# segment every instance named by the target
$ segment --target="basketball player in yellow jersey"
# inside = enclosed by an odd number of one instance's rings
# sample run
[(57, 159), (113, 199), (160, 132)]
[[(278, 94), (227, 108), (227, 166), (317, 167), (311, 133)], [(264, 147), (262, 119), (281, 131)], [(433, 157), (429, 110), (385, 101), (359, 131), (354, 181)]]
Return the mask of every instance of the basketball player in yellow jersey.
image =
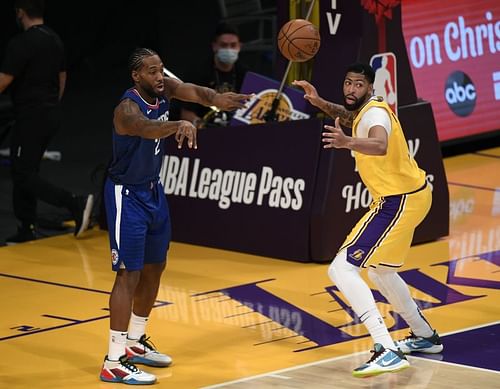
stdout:
[[(372, 357), (352, 372), (355, 377), (367, 377), (387, 372), (394, 372), (410, 367), (405, 355), (414, 351), (429, 353), (440, 353), (443, 348), (438, 334), (425, 319), (411, 296), (407, 285), (396, 271), (402, 266), (407, 256), (415, 229), (427, 215), (432, 201), (431, 188), (426, 184), (425, 174), (410, 155), (400, 122), (387, 104), (381, 97), (372, 96), (375, 73), (369, 65), (357, 63), (348, 67), (343, 84), (344, 106), (333, 104), (320, 97), (314, 87), (306, 81), (294, 81), (294, 85), (302, 87), (305, 92), (304, 98), (336, 120), (334, 126), (324, 125), (323, 140), (324, 148), (344, 148), (352, 150), (360, 176), (373, 198), (370, 208), (354, 227), (344, 242), (330, 266), (328, 272), (329, 276), (348, 300), (357, 315), (367, 328), (375, 344)], [(394, 342), (391, 337), (376, 305), (372, 292), (360, 275), (362, 268), (367, 268), (369, 277), (387, 300), (409, 325), (411, 332), (407, 338)], [(339, 124), (352, 128), (352, 136), (346, 136)]]

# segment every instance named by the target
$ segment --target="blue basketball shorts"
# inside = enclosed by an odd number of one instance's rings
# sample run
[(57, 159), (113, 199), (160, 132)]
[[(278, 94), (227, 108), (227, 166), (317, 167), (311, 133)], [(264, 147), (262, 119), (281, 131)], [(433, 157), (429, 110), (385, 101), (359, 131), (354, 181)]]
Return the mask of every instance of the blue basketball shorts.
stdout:
[(116, 184), (107, 178), (104, 189), (104, 199), (107, 218), (112, 264), (113, 270), (126, 269), (130, 271), (141, 270), (145, 264), (161, 263), (166, 260), (168, 250), (171, 237), (171, 227), (169, 211), (162, 184), (157, 181), (142, 185), (134, 185)]

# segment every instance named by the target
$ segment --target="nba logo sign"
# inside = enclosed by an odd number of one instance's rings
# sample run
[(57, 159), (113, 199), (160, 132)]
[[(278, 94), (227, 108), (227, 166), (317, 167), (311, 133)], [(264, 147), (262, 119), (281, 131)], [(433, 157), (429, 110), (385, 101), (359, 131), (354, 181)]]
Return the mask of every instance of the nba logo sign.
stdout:
[(377, 54), (371, 57), (370, 64), (375, 71), (374, 92), (375, 95), (382, 96), (389, 105), (393, 112), (397, 114), (397, 86), (396, 63), (396, 58), (394, 54), (390, 52)]

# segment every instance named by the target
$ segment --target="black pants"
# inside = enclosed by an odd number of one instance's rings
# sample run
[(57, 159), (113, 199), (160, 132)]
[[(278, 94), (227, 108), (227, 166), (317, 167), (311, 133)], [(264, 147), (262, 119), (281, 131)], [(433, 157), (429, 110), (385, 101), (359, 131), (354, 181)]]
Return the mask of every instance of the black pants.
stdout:
[(17, 114), (15, 123), (12, 129), (11, 142), (11, 168), (13, 184), (13, 201), (14, 215), (24, 224), (33, 224), (36, 220), (37, 199), (58, 207), (67, 207), (71, 205), (72, 197), (71, 193), (48, 182), (39, 176), (40, 164), (44, 153), (49, 143), (59, 128), (61, 120), (60, 107), (44, 107)]

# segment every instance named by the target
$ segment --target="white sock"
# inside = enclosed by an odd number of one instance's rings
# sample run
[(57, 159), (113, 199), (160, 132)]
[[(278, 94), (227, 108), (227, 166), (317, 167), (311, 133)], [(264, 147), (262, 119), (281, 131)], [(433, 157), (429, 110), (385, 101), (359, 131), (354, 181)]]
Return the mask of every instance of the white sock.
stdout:
[(125, 349), (127, 336), (127, 332), (117, 331), (110, 329), (109, 344), (108, 356), (108, 360), (116, 361), (120, 360), (118, 359), (125, 354)]
[(137, 340), (141, 338), (141, 336), (145, 334), (145, 330), (148, 319), (148, 317), (144, 317), (138, 316), (136, 315), (132, 312), (129, 324), (128, 337), (128, 339), (135, 340)]
[(360, 275), (360, 269), (346, 261), (346, 252), (344, 249), (332, 262), (328, 270), (329, 276), (350, 303), (353, 310), (365, 325), (370, 333), (374, 342), (382, 344), (386, 348), (395, 349), (394, 343), (380, 314), (374, 300), (372, 292)]
[(381, 316), (379, 310), (375, 307), (376, 308), (369, 311), (362, 315), (362, 321), (368, 330), (374, 342), (382, 344), (386, 349), (395, 349), (394, 341), (393, 341)]
[(406, 321), (415, 335), (423, 337), (430, 337), (434, 333), (433, 329), (424, 317), (410, 294), (408, 286), (395, 270), (378, 268), (374, 269), (370, 267), (368, 274), (371, 279), (383, 295), (394, 308), (397, 313)]

